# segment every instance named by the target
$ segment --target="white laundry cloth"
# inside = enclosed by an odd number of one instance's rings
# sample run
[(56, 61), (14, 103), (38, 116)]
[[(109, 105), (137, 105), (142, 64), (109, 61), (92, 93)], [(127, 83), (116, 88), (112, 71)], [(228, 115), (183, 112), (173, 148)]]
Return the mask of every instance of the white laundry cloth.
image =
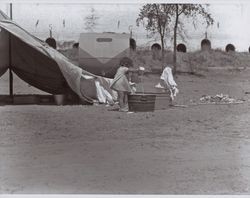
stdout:
[(109, 104), (113, 105), (114, 103), (114, 101), (112, 95), (102, 86), (101, 86), (100, 82), (96, 80), (95, 82), (97, 95), (98, 100), (100, 103)]
[(165, 69), (164, 69), (160, 78), (160, 79), (164, 80), (164, 81), (169, 88), (173, 87), (177, 87), (177, 83), (175, 81), (172, 73), (172, 69), (169, 67), (165, 67)]
[[(162, 80), (165, 82), (170, 91), (170, 96), (173, 101), (175, 96), (176, 98), (176, 96), (179, 92), (179, 90), (177, 88), (177, 84), (174, 79), (172, 72), (172, 69), (171, 68), (167, 66), (163, 71), (160, 78)], [(158, 85), (157, 85), (158, 87), (160, 86)]]

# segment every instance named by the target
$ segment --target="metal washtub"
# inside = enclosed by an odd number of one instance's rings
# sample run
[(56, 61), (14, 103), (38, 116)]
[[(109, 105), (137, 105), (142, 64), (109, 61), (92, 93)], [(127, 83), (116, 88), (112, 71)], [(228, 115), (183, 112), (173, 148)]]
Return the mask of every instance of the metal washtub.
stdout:
[(141, 94), (138, 93), (134, 94), (128, 95), (128, 101), (129, 111), (138, 112), (153, 112), (155, 108), (155, 103), (156, 95), (152, 94)]

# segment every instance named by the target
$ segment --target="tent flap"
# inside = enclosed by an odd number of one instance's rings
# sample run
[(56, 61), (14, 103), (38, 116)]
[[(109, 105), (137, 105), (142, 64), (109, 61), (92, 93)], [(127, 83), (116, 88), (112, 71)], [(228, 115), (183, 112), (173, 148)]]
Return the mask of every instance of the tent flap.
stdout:
[(0, 29), (1, 30), (0, 33), (0, 76), (2, 76), (7, 70), (9, 66), (9, 34), (6, 30), (2, 29)]
[[(82, 78), (82, 74), (93, 76), (95, 79), (99, 79), (101, 83), (106, 81), (104, 77), (97, 76), (86, 71), (77, 66), (70, 62), (67, 58), (57, 51), (49, 46), (44, 42), (35, 37), (29, 33), (13, 22), (8, 20), (0, 21), (0, 27), (6, 31), (11, 34), (10, 41), (11, 39), (11, 52), (12, 68), (15, 73), (22, 79), (31, 85), (37, 88), (52, 94), (65, 93), (70, 89), (74, 91), (80, 98), (89, 102), (92, 102), (95, 96), (87, 88), (92, 86), (95, 90), (94, 81), (89, 81), (90, 85), (86, 86), (83, 82)], [(94, 93), (96, 92), (94, 89)]]

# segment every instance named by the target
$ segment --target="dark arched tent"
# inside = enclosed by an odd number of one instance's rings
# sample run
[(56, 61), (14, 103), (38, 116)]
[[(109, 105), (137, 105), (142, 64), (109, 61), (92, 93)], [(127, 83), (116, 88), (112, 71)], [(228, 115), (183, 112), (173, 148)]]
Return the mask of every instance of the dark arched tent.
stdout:
[(207, 39), (203, 39), (201, 42), (201, 50), (211, 50), (211, 41)]
[(51, 94), (61, 94), (66, 93), (69, 91), (73, 91), (81, 98), (90, 102), (96, 97), (92, 95), (93, 91), (85, 88), (89, 87), (94, 87), (94, 80), (85, 80), (91, 77), (100, 79), (101, 82), (108, 81), (108, 79), (94, 75), (71, 63), (67, 58), (44, 42), (32, 35), (8, 18), (4, 13), (0, 12), (0, 30), (1, 28), (0, 37), (0, 75), (4, 74), (10, 65), (13, 72), (23, 80), (35, 87)]
[(234, 52), (235, 50), (235, 46), (232, 44), (227, 44), (225, 48), (225, 51), (228, 52)]
[(177, 51), (180, 52), (186, 53), (187, 49), (185, 44), (181, 43), (177, 45)]
[[(9, 54), (9, 36), (8, 32), (3, 29), (0, 29), (0, 76), (2, 76), (7, 70), (9, 66), (9, 58), (8, 60)], [(9, 19), (7, 15), (5, 15), (0, 9), (0, 21)]]

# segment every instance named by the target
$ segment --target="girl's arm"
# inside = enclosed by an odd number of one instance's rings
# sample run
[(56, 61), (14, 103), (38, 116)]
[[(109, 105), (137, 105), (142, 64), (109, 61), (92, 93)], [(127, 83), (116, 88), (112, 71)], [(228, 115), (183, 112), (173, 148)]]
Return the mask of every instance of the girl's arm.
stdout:
[(132, 68), (128, 68), (128, 72), (145, 72), (145, 68), (143, 67), (139, 67), (138, 69)]
[(128, 68), (127, 72), (139, 72), (139, 69), (132, 68)]

